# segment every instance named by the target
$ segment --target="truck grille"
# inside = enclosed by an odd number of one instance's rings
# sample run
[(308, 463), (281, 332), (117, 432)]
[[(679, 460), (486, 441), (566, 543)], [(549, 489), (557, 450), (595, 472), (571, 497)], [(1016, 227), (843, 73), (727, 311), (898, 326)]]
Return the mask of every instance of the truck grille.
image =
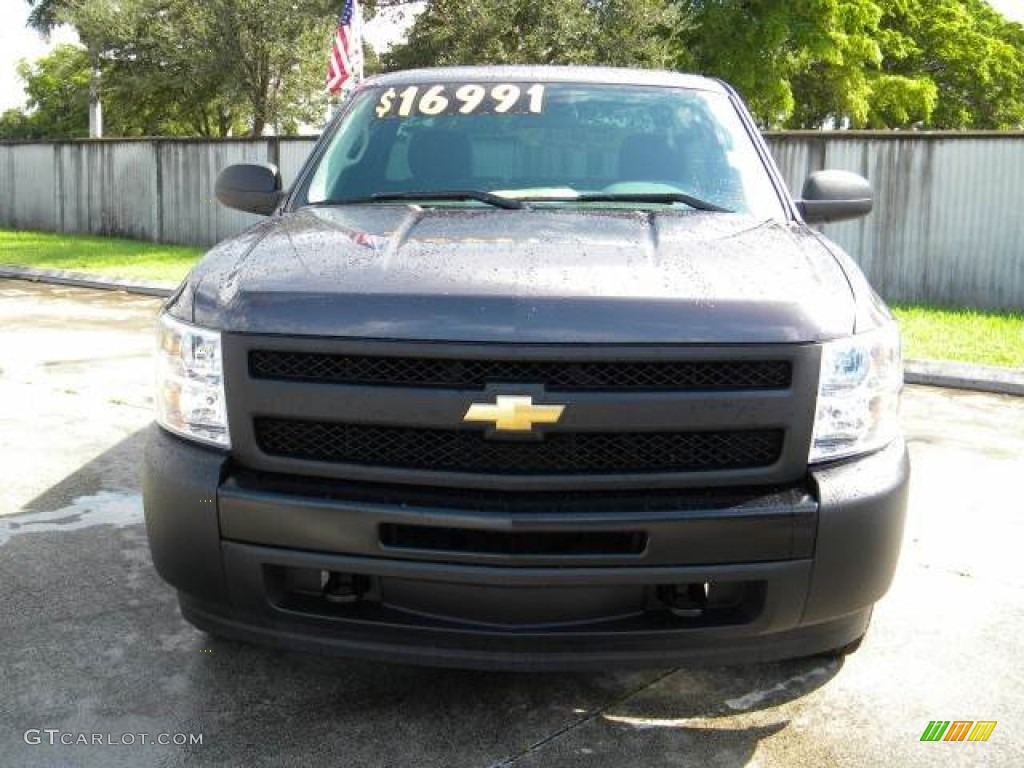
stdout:
[(273, 350), (254, 350), (249, 353), (249, 373), (253, 378), (260, 379), (340, 384), (440, 388), (481, 389), (491, 382), (509, 383), (522, 382), (543, 383), (548, 391), (725, 391), (786, 389), (791, 385), (792, 367), (788, 360), (668, 361), (573, 361), (539, 360), (463, 359), (347, 355)]
[(471, 431), (413, 428), (274, 418), (255, 418), (254, 428), (257, 445), (265, 454), (294, 459), (407, 469), (508, 474), (549, 474), (644, 473), (738, 469), (770, 466), (779, 459), (783, 442), (783, 430), (773, 429), (693, 432), (552, 433), (537, 441), (502, 442), (485, 439), (481, 433)]

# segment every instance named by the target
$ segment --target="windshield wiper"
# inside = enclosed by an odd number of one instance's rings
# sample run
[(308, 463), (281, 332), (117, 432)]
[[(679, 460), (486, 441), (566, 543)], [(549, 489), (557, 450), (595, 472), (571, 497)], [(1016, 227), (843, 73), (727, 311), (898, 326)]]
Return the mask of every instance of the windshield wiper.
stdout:
[(388, 193), (379, 193), (364, 197), (343, 198), (314, 203), (315, 206), (325, 206), (411, 200), (472, 200), (481, 202), (504, 209), (521, 209), (525, 207), (519, 200), (505, 197), (480, 190), (465, 189), (459, 190), (415, 191)]
[[(649, 193), (588, 193), (572, 196), (548, 196), (536, 198), (538, 201), (551, 202), (631, 202), (663, 204), (682, 203), (692, 208), (703, 211), (725, 213), (733, 213), (733, 210), (682, 192), (653, 192)], [(525, 200), (530, 200), (534, 198), (521, 198)]]

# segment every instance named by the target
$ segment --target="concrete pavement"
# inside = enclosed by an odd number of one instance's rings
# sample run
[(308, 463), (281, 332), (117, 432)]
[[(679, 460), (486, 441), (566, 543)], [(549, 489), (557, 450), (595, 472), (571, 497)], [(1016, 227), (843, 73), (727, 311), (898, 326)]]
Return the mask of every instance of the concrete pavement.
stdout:
[[(146, 546), (137, 478), (143, 427), (151, 421), (149, 353), (157, 299), (0, 280), (0, 582), (0, 766), (283, 765), (404, 766), (708, 766), (939, 765), (1018, 766), (1024, 761), (1024, 571), (1018, 566), (1024, 526), (1018, 490), (1024, 471), (1024, 399), (909, 386), (902, 409), (915, 467), (903, 556), (893, 589), (876, 608), (873, 626), (860, 652), (841, 663), (814, 659), (741, 667), (585, 674), (518, 674), (446, 671), (297, 655), (211, 639), (181, 621), (172, 592), (154, 575)], [(922, 731), (934, 719), (997, 720), (998, 725), (987, 743), (921, 743)], [(202, 745), (141, 745), (141, 734), (202, 734)], [(134, 743), (60, 745), (61, 734), (119, 740), (132, 733)], [(57, 744), (48, 745), (46, 730), (56, 731)]]

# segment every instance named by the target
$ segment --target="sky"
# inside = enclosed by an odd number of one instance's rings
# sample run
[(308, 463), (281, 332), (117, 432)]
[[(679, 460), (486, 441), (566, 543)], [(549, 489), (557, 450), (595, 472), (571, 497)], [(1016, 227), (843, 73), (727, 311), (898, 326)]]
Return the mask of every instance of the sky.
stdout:
[(74, 34), (62, 31), (54, 34), (50, 46), (35, 32), (25, 27), (30, 8), (26, 0), (0, 0), (0, 82), (0, 112), (13, 107), (22, 106), (24, 99), (22, 85), (16, 73), (17, 62), (23, 58), (32, 60), (44, 55), (53, 44), (74, 40)]
[[(0, 17), (3, 21), (0, 31), (0, 112), (13, 107), (21, 107), (24, 103), (24, 90), (16, 72), (17, 62), (23, 58), (33, 60), (43, 55), (55, 44), (75, 41), (74, 33), (69, 30), (57, 30), (49, 42), (45, 41), (35, 32), (25, 27), (30, 5), (25, 0), (0, 0)], [(368, 41), (379, 51), (381, 45), (401, 34), (402, 27), (411, 23), (411, 17), (401, 21), (387, 18), (383, 15), (367, 26), (366, 33)], [(1003, 12), (1007, 17), (1024, 22), (1024, 0), (989, 0), (991, 4)]]

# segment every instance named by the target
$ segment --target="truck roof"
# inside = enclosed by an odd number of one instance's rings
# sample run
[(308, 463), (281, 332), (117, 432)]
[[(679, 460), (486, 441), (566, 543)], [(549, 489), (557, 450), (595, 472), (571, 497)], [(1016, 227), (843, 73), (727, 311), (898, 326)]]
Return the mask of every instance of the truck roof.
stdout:
[(697, 75), (658, 70), (646, 70), (625, 68), (578, 66), (523, 65), (519, 66), (468, 66), (427, 68), (401, 71), (375, 76), (364, 81), (363, 86), (395, 86), (407, 84), (440, 83), (466, 81), (561, 82), (686, 88), (727, 94), (727, 89), (720, 81)]

